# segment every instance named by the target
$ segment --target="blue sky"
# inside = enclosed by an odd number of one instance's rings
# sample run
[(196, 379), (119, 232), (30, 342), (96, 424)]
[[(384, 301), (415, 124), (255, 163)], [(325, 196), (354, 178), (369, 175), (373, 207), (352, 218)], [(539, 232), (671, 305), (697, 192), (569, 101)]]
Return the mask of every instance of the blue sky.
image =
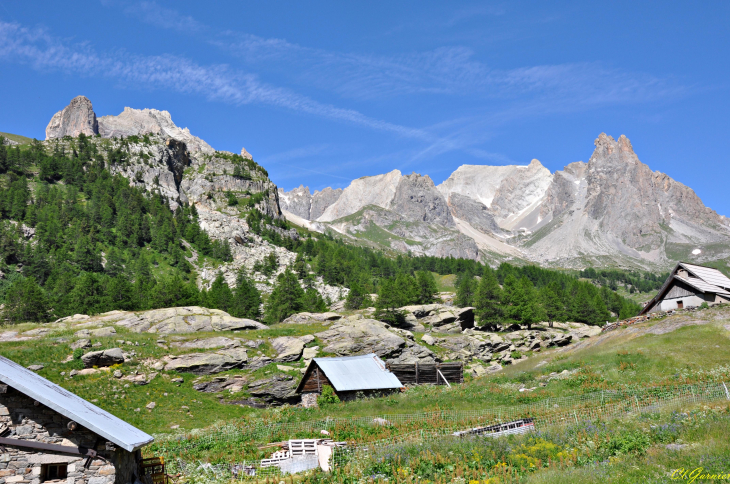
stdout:
[(438, 184), (461, 164), (526, 164), (535, 157), (554, 172), (570, 162), (589, 159), (597, 134), (628, 135), (641, 161), (693, 188), (708, 206), (730, 216), (730, 198), (726, 197), (730, 100), (730, 2), (270, 2), (116, 1), (65, 2), (0, 0), (0, 130), (40, 138), (51, 116), (79, 93), (90, 98), (98, 116), (122, 112), (123, 107), (168, 109), (176, 123), (209, 142), (214, 148), (238, 152), (243, 145), (269, 172), (274, 182), (288, 190), (303, 183), (313, 189), (346, 186), (351, 179), (397, 169), (430, 175)]

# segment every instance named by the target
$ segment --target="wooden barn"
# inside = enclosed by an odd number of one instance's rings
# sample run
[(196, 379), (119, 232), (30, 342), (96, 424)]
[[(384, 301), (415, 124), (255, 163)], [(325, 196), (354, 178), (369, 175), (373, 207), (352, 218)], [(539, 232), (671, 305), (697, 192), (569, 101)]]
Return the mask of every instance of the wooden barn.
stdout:
[(709, 267), (679, 262), (672, 271), (657, 295), (646, 304), (640, 314), (645, 314), (657, 311), (665, 311), (699, 306), (703, 303), (711, 305), (730, 302), (730, 279), (716, 269)]
[(129, 484), (139, 481), (148, 482), (150, 477), (145, 470), (147, 462), (142, 459), (140, 448), (152, 442), (152, 437), (85, 400), (8, 359), (0, 355), (0, 458), (0, 483), (35, 484), (43, 482), (99, 484)]
[(318, 397), (325, 386), (330, 386), (338, 397), (343, 401), (355, 399), (358, 394), (367, 395), (382, 395), (398, 391), (404, 386), (394, 374), (387, 370), (384, 362), (375, 353), (361, 356), (342, 357), (314, 358), (307, 368), (297, 390), (302, 396), (302, 404), (306, 407), (316, 406)]

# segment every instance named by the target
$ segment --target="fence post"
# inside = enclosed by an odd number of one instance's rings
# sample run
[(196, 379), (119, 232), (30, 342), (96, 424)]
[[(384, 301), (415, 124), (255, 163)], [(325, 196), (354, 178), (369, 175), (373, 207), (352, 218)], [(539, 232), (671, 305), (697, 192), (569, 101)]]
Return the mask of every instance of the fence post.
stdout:
[(723, 382), (723, 386), (725, 391), (726, 397), (729, 401), (730, 399), (730, 392), (729, 392), (727, 387), (725, 383), (726, 382)]

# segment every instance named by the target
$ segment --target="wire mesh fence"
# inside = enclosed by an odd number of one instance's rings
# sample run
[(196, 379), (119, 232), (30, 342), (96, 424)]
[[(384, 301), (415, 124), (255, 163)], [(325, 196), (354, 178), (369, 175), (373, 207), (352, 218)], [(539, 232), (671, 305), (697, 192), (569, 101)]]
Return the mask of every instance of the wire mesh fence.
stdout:
[[(174, 472), (206, 474), (213, 480), (242, 479), (253, 476), (277, 475), (282, 471), (277, 467), (261, 467), (259, 460), (244, 461), (233, 464), (211, 464), (198, 461), (186, 462), (179, 458), (181, 451), (223, 443), (234, 447), (237, 443), (266, 442), (315, 436), (320, 437), (320, 430), (385, 426), (394, 430), (387, 437), (368, 441), (351, 441), (346, 447), (335, 449), (330, 460), (331, 466), (340, 466), (360, 460), (372, 458), (377, 452), (396, 451), (399, 446), (422, 443), (447, 438), (456, 438), (453, 433), (474, 427), (509, 422), (530, 417), (535, 427), (542, 430), (559, 425), (577, 424), (583, 421), (607, 420), (627, 415), (657, 411), (677, 405), (730, 399), (730, 392), (725, 382), (650, 388), (642, 390), (607, 390), (566, 397), (550, 398), (522, 405), (463, 411), (443, 411), (412, 414), (392, 414), (351, 419), (324, 419), (300, 422), (286, 422), (243, 428), (234, 425), (222, 426), (212, 430), (193, 432), (187, 435), (165, 436), (159, 442)], [(164, 442), (174, 442), (166, 452)]]

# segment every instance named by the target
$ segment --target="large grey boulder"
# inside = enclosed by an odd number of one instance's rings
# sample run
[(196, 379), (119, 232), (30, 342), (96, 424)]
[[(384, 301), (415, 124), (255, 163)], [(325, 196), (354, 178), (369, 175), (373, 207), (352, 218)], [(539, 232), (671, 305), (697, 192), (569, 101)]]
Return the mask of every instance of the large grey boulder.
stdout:
[(171, 346), (183, 348), (208, 349), (238, 347), (240, 347), (242, 342), (232, 339), (220, 336), (222, 337), (215, 337), (182, 342), (173, 342)]
[(277, 352), (276, 361), (283, 362), (291, 362), (299, 360), (301, 357), (304, 349), (305, 343), (302, 339), (288, 336), (282, 336), (284, 337), (275, 338), (271, 343), (273, 347)]
[(177, 356), (173, 356), (167, 357), (166, 371), (186, 372), (203, 375), (206, 374), (213, 374), (237, 368), (242, 368), (248, 360), (246, 349), (240, 348), (229, 348), (210, 353), (195, 353)]
[(280, 405), (286, 403), (295, 403), (299, 400), (299, 396), (295, 392), (298, 383), (292, 376), (284, 374), (277, 374), (270, 378), (254, 381), (248, 385), (248, 391), (253, 396), (261, 399), (270, 405)]
[(326, 353), (332, 353), (342, 356), (347, 356), (374, 353), (383, 358), (398, 357), (407, 344), (405, 339), (389, 331), (384, 323), (370, 319), (362, 319), (360, 320), (342, 320), (336, 323), (328, 330), (315, 334), (316, 337), (325, 342), (326, 346), (322, 351)]
[(90, 100), (84, 96), (78, 96), (71, 101), (69, 105), (62, 110), (56, 113), (51, 119), (46, 129), (46, 139), (61, 138), (65, 136), (77, 137), (82, 133), (88, 136), (93, 136), (99, 132), (97, 119)]
[(140, 333), (144, 332), (166, 334), (181, 334), (197, 332), (234, 331), (266, 329), (265, 325), (250, 319), (236, 318), (223, 311), (195, 306), (187, 306), (152, 310), (140, 312), (133, 312), (115, 311), (95, 316), (87, 320), (84, 324), (92, 324), (96, 322), (107, 322)]
[(105, 350), (90, 352), (85, 354), (81, 358), (85, 368), (91, 368), (95, 366), (100, 367), (107, 367), (116, 364), (120, 364), (124, 363), (124, 358), (122, 350), (119, 347)]

